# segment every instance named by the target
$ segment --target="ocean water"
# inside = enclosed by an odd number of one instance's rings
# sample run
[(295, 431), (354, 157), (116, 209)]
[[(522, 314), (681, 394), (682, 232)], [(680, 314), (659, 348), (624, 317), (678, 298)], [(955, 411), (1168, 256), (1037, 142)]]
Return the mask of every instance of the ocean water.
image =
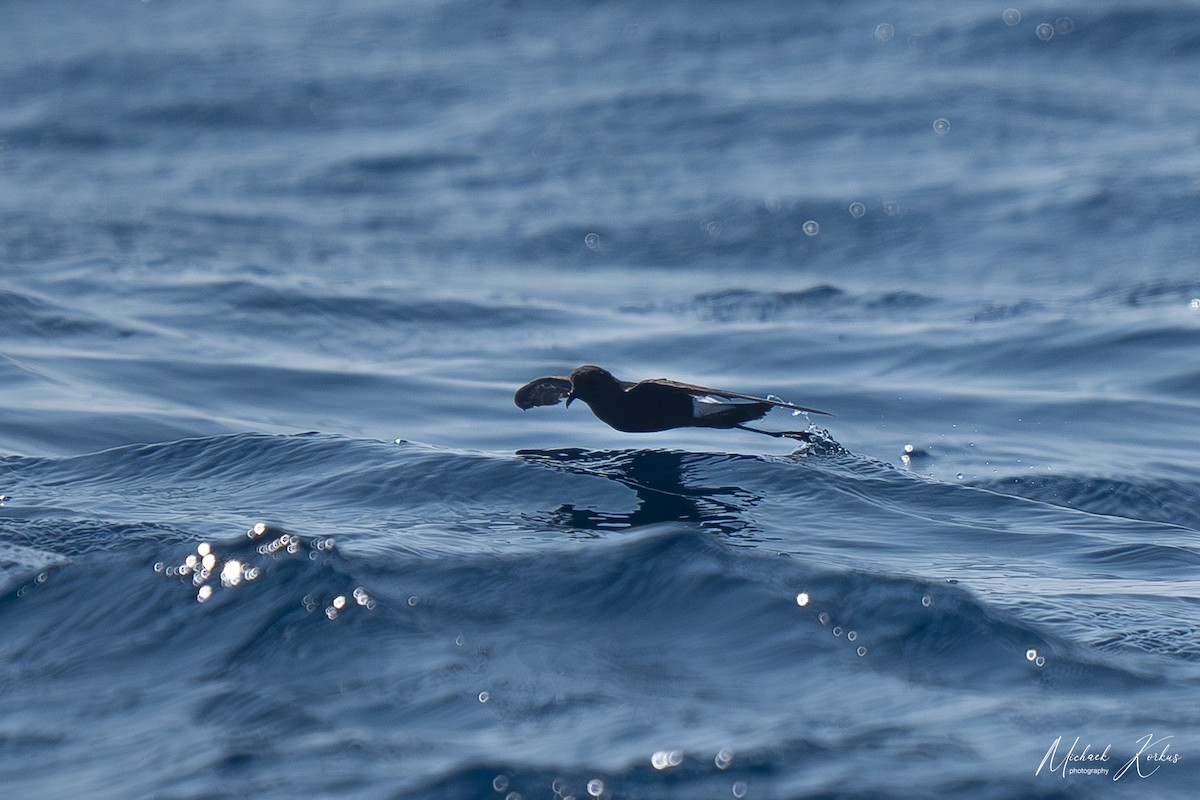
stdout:
[[(984, 2), (414, 2), (53, 0), (1, 4), (0, 89), (0, 796), (18, 798), (994, 798), (1193, 797), (1200, 782), (1200, 130), (1196, 111), (1200, 4), (1104, 0), (1031, 6)], [(803, 447), (738, 431), (613, 432), (580, 406), (518, 410), (510, 398), (525, 380), (598, 362), (627, 380), (663, 376), (825, 408), (833, 417), (769, 416), (766, 426), (814, 431)]]

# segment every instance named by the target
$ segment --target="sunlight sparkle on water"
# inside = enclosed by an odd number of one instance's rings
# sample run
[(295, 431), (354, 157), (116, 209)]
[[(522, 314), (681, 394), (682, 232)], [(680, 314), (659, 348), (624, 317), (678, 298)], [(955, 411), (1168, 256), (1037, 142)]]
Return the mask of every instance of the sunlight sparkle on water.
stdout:
[(234, 587), (240, 584), (243, 579), (243, 565), (238, 559), (231, 559), (226, 561), (222, 569), (220, 577), (222, 585), (226, 587)]
[[(225, 543), (201, 542), (179, 562), (158, 561), (154, 565), (155, 572), (180, 581), (194, 589), (196, 602), (205, 603), (214, 597), (218, 589), (232, 591), (259, 579), (268, 564), (306, 550), (311, 560), (333, 551), (334, 543), (332, 538), (318, 538), (311, 540), (258, 523), (247, 532), (247, 537), (252, 540), (271, 535), (276, 538), (261, 544), (249, 544), (239, 538)], [(330, 621), (358, 606), (372, 611), (378, 603), (362, 586), (356, 586), (350, 595), (340, 594), (333, 596), (329, 604), (322, 606), (316, 593), (304, 596), (303, 605), (309, 613), (323, 607)], [(253, 563), (257, 557), (261, 565)]]

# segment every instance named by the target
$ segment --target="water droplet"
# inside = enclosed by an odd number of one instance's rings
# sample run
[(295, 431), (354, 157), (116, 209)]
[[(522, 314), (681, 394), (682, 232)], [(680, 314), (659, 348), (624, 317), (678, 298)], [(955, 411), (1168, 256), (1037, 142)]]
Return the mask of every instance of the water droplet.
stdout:
[(1031, 662), (1035, 660), (1038, 656), (1036, 649), (1030, 649), (1026, 651), (1025, 657)]
[(1075, 24), (1072, 18), (1065, 16), (1056, 19), (1054, 26), (1056, 34), (1063, 35), (1069, 35), (1075, 31)]
[(481, 691), (478, 696), (478, 700), (481, 704), (485, 704), (489, 702), (491, 698), (491, 694), (487, 691)]
[(859, 657), (863, 657), (867, 654), (868, 650), (865, 646), (859, 646), (856, 652)]
[(950, 122), (944, 118), (937, 118), (933, 124), (933, 129), (936, 134), (943, 136), (949, 133), (950, 129)]
[(346, 598), (344, 595), (340, 595), (333, 598), (332, 604), (334, 608), (340, 610), (344, 608), (346, 604)]
[(847, 633), (847, 641), (855, 641), (857, 638), (857, 632), (852, 630)]
[(164, 562), (159, 561), (154, 564), (153, 568), (156, 573), (162, 573), (165, 568)]
[(263, 535), (266, 531), (266, 525), (259, 521), (248, 533), (249, 538), (256, 538)]
[(733, 784), (732, 789), (732, 793), (735, 798), (745, 798), (747, 791), (747, 783), (743, 781), (738, 781)]
[(197, 592), (197, 601), (202, 604), (211, 598), (213, 591), (213, 587), (209, 585), (202, 585)]
[(850, 204), (849, 209), (849, 213), (855, 218), (862, 218), (866, 213), (866, 208), (863, 203), (855, 201)]
[(603, 781), (599, 779), (591, 779), (587, 785), (587, 793), (592, 797), (601, 797), (604, 793), (605, 787)]
[(956, 477), (959, 481), (964, 479), (964, 474), (960, 472), (961, 473), (957, 473)]
[(877, 41), (884, 42), (891, 40), (894, 36), (895, 32), (894, 26), (889, 23), (879, 23), (874, 30), (874, 36)]
[(1046, 660), (1044, 656), (1039, 655), (1035, 660), (1035, 665), (1039, 668), (1045, 666)]
[(408, 598), (407, 602), (410, 607), (414, 607), (418, 605), (420, 601), (418, 597), (414, 595)]
[(803, 223), (802, 228), (803, 232), (810, 237), (818, 235), (820, 231), (820, 224), (814, 220), (809, 220)]
[(220, 575), (220, 579), (223, 586), (232, 587), (239, 585), (244, 578), (243, 567), (241, 562), (235, 559), (231, 559), (224, 564)]
[(519, 793), (514, 791), (505, 796), (505, 800), (523, 800), (523, 796)]
[(839, 626), (835, 626), (832, 630), (833, 635), (840, 638), (844, 630)]
[(931, 606), (933, 602), (931, 595), (923, 595), (921, 599), (921, 604), (927, 608)]
[(1014, 8), (1008, 8), (1003, 12), (1002, 17), (1005, 24), (1011, 27), (1019, 24), (1021, 17), (1020, 11)]
[(587, 247), (592, 250), (596, 250), (598, 248), (600, 241), (600, 237), (595, 233), (587, 233), (584, 238), (584, 242)]
[(492, 785), (495, 791), (499, 792), (503, 792), (507, 790), (509, 785), (509, 778), (505, 775), (501, 774), (496, 776), (493, 780)]
[(210, 552), (204, 555), (202, 562), (203, 569), (208, 572), (211, 572), (215, 568), (217, 561), (215, 555)]
[(208, 556), (211, 552), (211, 546), (205, 542), (200, 542), (197, 547), (197, 552), (199, 556), (203, 557)]
[(732, 763), (734, 758), (733, 753), (723, 747), (716, 755), (714, 763), (718, 769), (725, 770), (729, 768)]
[(1191, 298), (1189, 305), (1192, 310), (1200, 310), (1200, 298)]
[(796, 597), (796, 602), (798, 606), (803, 607), (807, 606), (811, 600), (807, 592), (800, 592)]
[(821, 612), (818, 616), (818, 620), (824, 625), (828, 624), (830, 620), (830, 615), (826, 612)]
[(883, 208), (886, 215), (894, 217), (902, 215), (901, 207), (897, 201), (884, 201)]
[(1036, 27), (1035, 31), (1036, 37), (1042, 41), (1049, 41), (1054, 35), (1055, 31), (1054, 26), (1048, 23), (1041, 23)]
[(709, 236), (714, 237), (718, 236), (720, 232), (720, 226), (718, 222), (714, 221), (707, 221), (702, 224), (702, 228)]
[(333, 605), (326, 607), (325, 612), (327, 618), (331, 620), (335, 620), (339, 615), (339, 610), (332, 606)]

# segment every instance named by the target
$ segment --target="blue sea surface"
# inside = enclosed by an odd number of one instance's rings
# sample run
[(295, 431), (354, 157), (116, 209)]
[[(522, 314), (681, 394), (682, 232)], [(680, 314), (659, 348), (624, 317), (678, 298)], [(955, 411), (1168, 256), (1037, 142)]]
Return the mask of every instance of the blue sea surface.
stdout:
[[(0, 796), (16, 798), (473, 798), (503, 800), (611, 798), (1186, 798), (1200, 786), (1200, 196), (1200, 3), (1136, 0), (1010, 7), (988, 2), (594, 2), (49, 0), (0, 6)], [(807, 444), (708, 428), (624, 435), (598, 422), (583, 405), (518, 410), (511, 395), (526, 380), (599, 363), (626, 380), (666, 377), (825, 408), (828, 418), (774, 411), (763, 426), (812, 432)]]

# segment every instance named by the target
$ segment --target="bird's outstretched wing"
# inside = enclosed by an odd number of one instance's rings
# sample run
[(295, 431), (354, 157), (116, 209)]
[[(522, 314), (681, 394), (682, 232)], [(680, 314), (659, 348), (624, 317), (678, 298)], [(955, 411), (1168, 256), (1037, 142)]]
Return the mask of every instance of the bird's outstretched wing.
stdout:
[(545, 406), (558, 404), (567, 397), (573, 387), (569, 378), (558, 376), (547, 376), (534, 379), (518, 389), (514, 396), (514, 403), (523, 410), (538, 406)]
[(786, 408), (799, 412), (826, 415), (830, 415), (829, 412), (801, 406), (784, 401), (752, 395), (708, 388), (666, 379), (653, 379), (640, 382), (644, 384), (653, 384), (668, 387), (685, 391), (701, 402), (719, 404), (724, 400), (736, 405), (739, 401), (760, 403), (775, 407)]

